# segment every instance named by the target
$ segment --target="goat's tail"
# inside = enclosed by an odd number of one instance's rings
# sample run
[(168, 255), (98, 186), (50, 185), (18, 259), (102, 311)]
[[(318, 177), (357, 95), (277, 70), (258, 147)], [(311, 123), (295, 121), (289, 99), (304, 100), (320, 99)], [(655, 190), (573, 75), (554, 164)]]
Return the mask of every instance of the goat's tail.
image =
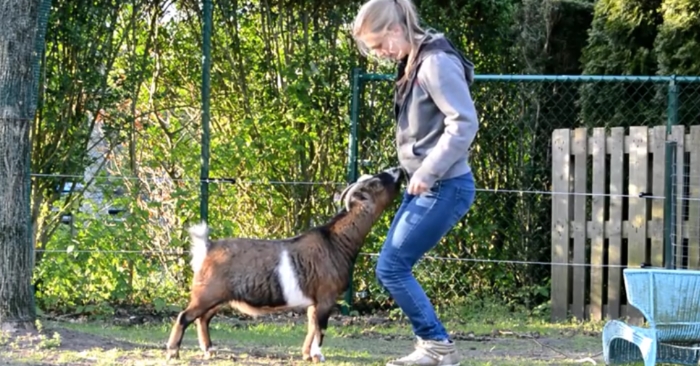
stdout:
[(198, 224), (193, 226), (188, 229), (191, 239), (191, 253), (192, 257), (191, 262), (191, 266), (194, 272), (195, 273), (199, 272), (206, 256), (209, 244), (208, 238), (209, 230), (207, 225), (204, 221)]

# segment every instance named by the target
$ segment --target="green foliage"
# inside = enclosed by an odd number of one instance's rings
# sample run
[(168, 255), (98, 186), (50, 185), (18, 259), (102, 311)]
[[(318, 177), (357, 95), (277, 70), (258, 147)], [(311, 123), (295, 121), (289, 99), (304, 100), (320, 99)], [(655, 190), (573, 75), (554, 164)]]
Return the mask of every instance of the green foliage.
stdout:
[[(46, 243), (46, 250), (71, 250), (69, 254), (47, 252), (43, 260), (38, 261), (36, 276), (40, 306), (48, 310), (96, 312), (94, 305), (152, 304), (162, 308), (166, 304), (181, 303), (186, 296), (188, 270), (184, 226), (191, 224), (198, 210), (199, 155), (201, 128), (199, 121), (200, 47), (199, 19), (193, 4), (181, 3), (176, 17), (164, 22), (157, 3), (142, 3), (109, 9), (122, 15), (104, 29), (115, 30), (113, 38), (101, 39), (76, 34), (78, 41), (52, 41), (89, 52), (80, 42), (98, 41), (98, 47), (119, 47), (113, 39), (122, 36), (123, 50), (104, 73), (92, 71), (103, 77), (106, 88), (119, 88), (122, 101), (101, 99), (105, 130), (111, 127), (119, 138), (110, 140), (110, 158), (105, 167), (111, 175), (135, 177), (115, 184), (101, 177), (82, 192), (65, 198), (48, 189), (54, 201), (42, 203), (48, 213), (51, 206), (58, 206), (53, 223), (65, 212), (72, 212), (75, 228), (54, 224)], [(327, 218), (334, 210), (331, 200), (336, 185), (268, 184), (264, 181), (343, 181), (347, 138), (348, 72), (354, 62), (354, 46), (342, 32), (342, 23), (332, 10), (309, 4), (306, 9), (266, 8), (251, 4), (238, 4), (250, 11), (237, 11), (234, 4), (218, 4), (215, 13), (212, 82), (212, 177), (233, 177), (242, 181), (239, 185), (211, 185), (210, 220), (215, 235), (288, 236)], [(104, 205), (126, 208), (125, 221), (114, 222), (109, 215), (95, 213), (105, 211)], [(104, 194), (101, 205), (94, 204), (81, 194)], [(71, 21), (67, 9), (54, 11), (61, 21)], [(71, 166), (77, 173), (93, 161), (86, 159)], [(116, 187), (126, 191), (125, 198), (109, 197)], [(84, 140), (91, 133), (75, 123)], [(94, 12), (89, 5), (73, 12)], [(145, 251), (143, 255), (121, 251)], [(69, 170), (60, 166), (52, 173)], [(44, 184), (53, 189), (56, 181)], [(87, 157), (85, 146), (79, 152)], [(175, 249), (180, 255), (169, 255)], [(289, 37), (276, 37), (285, 32)]]
[(584, 48), (583, 59), (586, 66), (583, 74), (608, 75), (651, 75), (655, 73), (656, 67), (654, 45), (658, 27), (662, 19), (658, 11), (662, 0), (602, 0), (596, 2), (593, 22), (589, 34), (588, 45)]
[(579, 60), (582, 48), (586, 45), (588, 32), (593, 16), (593, 4), (586, 1), (572, 0), (523, 0), (515, 13), (515, 20), (512, 26), (512, 37), (518, 40), (512, 46), (513, 52), (517, 55), (522, 65), (522, 69), (516, 72), (530, 74), (580, 74), (582, 66)]
[(664, 0), (661, 7), (663, 22), (659, 27), (657, 36), (655, 40), (655, 49), (658, 56), (658, 73), (662, 75), (696, 75), (700, 73), (700, 63), (697, 59), (697, 55), (700, 54), (700, 44), (697, 36), (700, 32), (700, 20), (698, 16), (700, 9), (700, 2), (692, 0)]
[[(75, 176), (82, 176), (86, 168), (93, 163), (98, 167), (106, 163), (101, 155), (108, 151), (95, 153), (94, 133), (104, 131), (103, 139), (118, 145), (122, 140), (119, 135), (126, 127), (123, 101), (129, 97), (130, 80), (136, 73), (129, 73), (122, 66), (126, 61), (120, 50), (123, 44), (128, 43), (129, 30), (139, 26), (126, 21), (140, 10), (134, 9), (131, 13), (129, 4), (110, 1), (53, 1), (48, 27), (42, 65), (42, 81), (38, 112), (32, 131), (32, 173), (43, 175), (35, 179), (32, 194), (32, 220), (36, 233), (38, 250), (44, 248), (57, 229), (61, 215), (73, 205), (79, 204), (82, 193), (72, 188), (65, 200), (60, 199), (60, 192), (66, 184), (76, 181)], [(88, 188), (93, 182), (88, 179), (83, 184)], [(39, 252), (37, 260), (42, 258)]]
[[(695, 75), (698, 71), (696, 58), (690, 56), (697, 47), (698, 22), (697, 15), (698, 3), (693, 1), (657, 0), (639, 0), (631, 1), (603, 0), (596, 3), (594, 19), (589, 33), (588, 44), (583, 50), (584, 74), (607, 75)], [(619, 126), (664, 124), (666, 119), (666, 103), (670, 91), (667, 84), (645, 83), (629, 83), (589, 84), (580, 89), (581, 119), (586, 126)], [(679, 107), (680, 123), (688, 124), (698, 112), (697, 100), (697, 87), (693, 85), (679, 85)]]
[(482, 74), (519, 72), (520, 62), (513, 58), (509, 50), (516, 41), (511, 35), (511, 29), (513, 22), (513, 16), (517, 10), (517, 1), (508, 0), (500, 1), (480, 0), (472, 1), (457, 0), (453, 1), (419, 1), (419, 8), (424, 25), (439, 30), (456, 43), (475, 64), (476, 72)]
[[(663, 23), (659, 26), (658, 33), (654, 45), (658, 61), (657, 75), (700, 75), (700, 62), (697, 56), (700, 52), (700, 40), (698, 36), (700, 32), (700, 20), (697, 16), (700, 12), (700, 2), (692, 0), (663, 0), (660, 11), (663, 17)], [(682, 84), (677, 85), (679, 97), (678, 117), (681, 122), (691, 120), (695, 120), (700, 113), (700, 106), (696, 103), (700, 95), (700, 89), (695, 84)]]
[[(37, 266), (36, 275), (40, 282), (37, 298), (43, 308), (72, 313), (103, 314), (112, 312), (114, 306), (134, 305), (152, 307), (166, 299), (186, 298), (185, 287), (186, 258), (172, 255), (169, 249), (163, 248), (150, 241), (149, 235), (158, 230), (147, 220), (148, 212), (136, 206), (124, 220), (107, 219), (101, 222), (96, 220), (92, 214), (75, 214), (75, 226), (83, 228), (77, 230), (64, 225), (57, 232), (47, 249), (67, 252), (51, 254), (51, 258), (43, 261)], [(182, 238), (175, 236), (169, 244), (176, 247)]]
[[(654, 47), (657, 29), (663, 19), (658, 11), (662, 0), (635, 0), (631, 1), (613, 0), (601, 0), (596, 3), (593, 23), (589, 32), (588, 45), (583, 49), (584, 74), (603, 75), (654, 75), (657, 70), (656, 53)], [(582, 121), (589, 126), (621, 126), (658, 124), (663, 123), (663, 117), (656, 106), (663, 102), (666, 94), (664, 85), (648, 88), (646, 92), (640, 92), (640, 83), (615, 83), (608, 85), (586, 85), (581, 91)], [(618, 98), (609, 98), (614, 94)]]

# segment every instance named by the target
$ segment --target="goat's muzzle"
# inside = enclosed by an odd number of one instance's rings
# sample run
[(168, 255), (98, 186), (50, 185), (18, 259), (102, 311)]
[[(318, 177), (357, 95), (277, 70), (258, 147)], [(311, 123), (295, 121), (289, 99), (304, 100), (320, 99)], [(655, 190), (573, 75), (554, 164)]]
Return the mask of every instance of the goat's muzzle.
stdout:
[(408, 175), (405, 169), (400, 166), (396, 166), (384, 170), (384, 172), (389, 174), (393, 179), (393, 183), (397, 184), (408, 177)]

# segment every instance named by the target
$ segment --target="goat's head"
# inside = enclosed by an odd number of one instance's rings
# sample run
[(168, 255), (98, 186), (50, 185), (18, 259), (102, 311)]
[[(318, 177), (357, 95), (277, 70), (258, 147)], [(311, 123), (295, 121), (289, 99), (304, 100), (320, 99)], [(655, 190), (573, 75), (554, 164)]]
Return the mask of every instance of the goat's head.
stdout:
[(366, 174), (359, 177), (357, 181), (347, 186), (340, 195), (339, 200), (344, 206), (347, 211), (351, 211), (353, 207), (360, 206), (366, 209), (373, 209), (375, 214), (381, 213), (396, 197), (399, 193), (401, 184), (406, 177), (406, 172), (400, 167), (392, 167), (373, 175)]

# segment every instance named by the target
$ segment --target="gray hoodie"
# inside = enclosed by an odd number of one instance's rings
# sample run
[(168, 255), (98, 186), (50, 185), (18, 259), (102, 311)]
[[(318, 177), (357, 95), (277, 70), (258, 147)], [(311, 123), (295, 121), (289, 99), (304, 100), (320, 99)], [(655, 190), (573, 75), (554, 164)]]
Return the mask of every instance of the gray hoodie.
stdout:
[[(474, 77), (474, 64), (460, 53), (448, 39), (440, 37), (420, 47), (413, 69), (402, 89), (397, 87), (395, 93), (395, 115), (397, 120), (396, 139), (399, 162), (410, 176), (416, 176), (432, 187), (436, 181), (454, 177), (472, 172), (468, 161), (470, 148), (479, 127), (477, 114), (469, 89)], [(402, 77), (406, 61), (399, 63), (398, 80)]]

